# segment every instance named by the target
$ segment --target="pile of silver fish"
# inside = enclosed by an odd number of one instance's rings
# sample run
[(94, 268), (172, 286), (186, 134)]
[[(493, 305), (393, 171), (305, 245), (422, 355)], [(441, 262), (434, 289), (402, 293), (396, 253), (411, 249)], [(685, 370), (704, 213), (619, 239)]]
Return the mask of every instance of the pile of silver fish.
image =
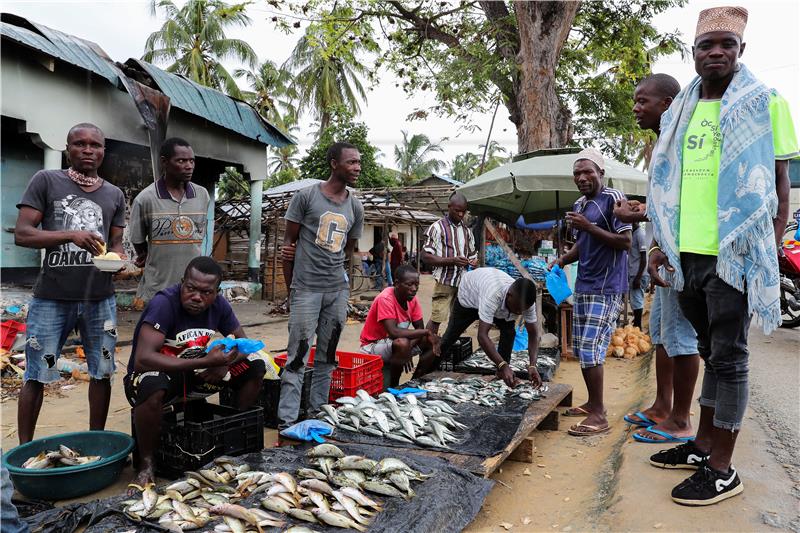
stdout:
[(59, 449), (52, 451), (42, 451), (37, 455), (29, 458), (22, 464), (22, 468), (31, 469), (42, 469), (61, 468), (71, 466), (83, 465), (99, 461), (102, 457), (98, 455), (90, 456), (84, 456), (64, 445), (59, 445)]
[[(494, 363), (490, 361), (483, 350), (478, 350), (469, 357), (458, 363), (456, 370), (463, 368), (481, 371), (486, 374), (492, 374), (496, 371), (496, 367)], [(527, 374), (528, 368), (530, 362), (527, 350), (512, 351), (509, 365), (514, 372)], [(557, 365), (555, 358), (539, 353), (537, 359), (537, 367), (540, 373), (544, 371), (555, 372)]]
[(423, 400), (411, 395), (406, 395), (398, 399), (387, 391), (374, 398), (363, 390), (358, 390), (355, 397), (339, 397), (334, 404), (323, 405), (318, 417), (336, 428), (372, 436), (385, 438), (407, 444), (416, 444), (427, 447), (449, 448), (448, 443), (457, 442), (463, 437), (455, 433), (464, 431), (468, 427), (454, 419), (457, 413), (445, 400)]
[(513, 388), (509, 388), (501, 379), (489, 380), (477, 377), (461, 380), (445, 377), (423, 382), (419, 386), (431, 393), (439, 394), (446, 401), (456, 403), (472, 403), (485, 406), (494, 407), (502, 405), (510, 398), (516, 397), (528, 401), (535, 401), (540, 399), (542, 394), (547, 391), (547, 385), (543, 384), (540, 388), (535, 388), (528, 382), (521, 381)]
[[(141, 491), (139, 498), (122, 501), (123, 512), (133, 520), (158, 520), (159, 525), (169, 531), (180, 532), (202, 528), (221, 517), (223, 521), (212, 528), (215, 533), (235, 533), (262, 532), (264, 527), (286, 527), (286, 516), (309, 523), (364, 531), (375, 515), (383, 510), (383, 504), (368, 496), (367, 492), (388, 497), (412, 498), (415, 494), (411, 486), (411, 481), (423, 481), (427, 477), (398, 459), (388, 458), (378, 461), (361, 456), (346, 456), (340, 448), (330, 444), (323, 444), (310, 449), (306, 454), (313, 468), (301, 468), (294, 473), (252, 470), (247, 464), (237, 464), (229, 456), (216, 459), (213, 467), (187, 473), (187, 477), (165, 487), (159, 492), (152, 483), (144, 487), (130, 485)], [(257, 494), (263, 508), (240, 505), (243, 499), (251, 500)], [(304, 533), (312, 530), (302, 526), (294, 526), (285, 531)]]

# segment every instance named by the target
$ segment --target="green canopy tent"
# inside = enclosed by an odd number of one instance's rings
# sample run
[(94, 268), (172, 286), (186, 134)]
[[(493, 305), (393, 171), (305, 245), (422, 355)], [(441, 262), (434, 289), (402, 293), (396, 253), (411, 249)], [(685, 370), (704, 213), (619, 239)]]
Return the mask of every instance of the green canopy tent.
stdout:
[[(572, 172), (575, 156), (580, 149), (568, 148), (562, 149), (537, 151), (518, 158), (514, 161), (491, 170), (470, 181), (458, 189), (467, 197), (471, 213), (488, 215), (497, 220), (513, 225), (521, 214), (528, 223), (562, 218), (563, 213), (572, 209), (574, 203), (580, 195), (573, 181)], [(643, 198), (647, 192), (647, 175), (628, 165), (606, 158), (605, 167), (606, 185), (620, 190), (630, 198)]]

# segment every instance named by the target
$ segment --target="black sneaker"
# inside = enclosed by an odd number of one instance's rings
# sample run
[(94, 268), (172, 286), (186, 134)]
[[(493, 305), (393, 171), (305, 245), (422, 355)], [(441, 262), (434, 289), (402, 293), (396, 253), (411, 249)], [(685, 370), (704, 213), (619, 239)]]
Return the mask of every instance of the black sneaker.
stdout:
[(694, 441), (689, 441), (670, 449), (660, 451), (650, 457), (650, 464), (659, 468), (674, 469), (688, 469), (697, 470), (708, 458), (709, 454), (701, 451), (694, 445)]
[(695, 506), (702, 506), (714, 504), (741, 493), (743, 489), (743, 485), (735, 469), (731, 466), (728, 473), (719, 472), (704, 463), (693, 475), (674, 488), (671, 494), (673, 501), (682, 505)]

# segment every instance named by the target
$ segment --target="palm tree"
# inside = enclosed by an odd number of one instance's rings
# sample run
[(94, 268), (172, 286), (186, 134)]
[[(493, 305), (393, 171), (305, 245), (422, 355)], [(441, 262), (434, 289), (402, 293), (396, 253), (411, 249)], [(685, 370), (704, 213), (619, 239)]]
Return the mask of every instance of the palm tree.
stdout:
[(150, 62), (171, 62), (165, 70), (185, 75), (197, 83), (221, 90), (234, 97), (241, 97), (241, 93), (233, 77), (222, 64), (222, 60), (235, 59), (255, 68), (257, 61), (255, 52), (246, 41), (226, 37), (226, 29), (247, 26), (251, 19), (245, 14), (245, 3), (229, 5), (221, 0), (190, 0), (180, 8), (171, 0), (151, 0), (151, 11), (154, 16), (158, 9), (162, 9), (167, 17), (162, 27), (147, 38), (143, 60)]
[(485, 160), (482, 167), (482, 171), (485, 172), (491, 170), (508, 162), (510, 158), (507, 154), (507, 150), (495, 141), (490, 141), (487, 149), (483, 144), (479, 146), (480, 151), (485, 151)]
[(451, 178), (461, 182), (466, 182), (474, 178), (480, 163), (480, 158), (476, 153), (467, 152), (456, 156), (450, 166), (450, 176)]
[[(275, 174), (292, 170), (297, 170), (299, 165), (299, 159), (297, 156), (299, 150), (296, 144), (290, 144), (275, 150), (270, 150), (270, 155), (268, 159), (268, 174)], [(299, 129), (296, 115), (287, 115), (286, 118), (281, 118), (281, 123), (283, 131), (295, 137)]]
[(320, 132), (324, 131), (331, 121), (333, 107), (342, 106), (356, 116), (360, 111), (359, 100), (366, 100), (366, 92), (358, 76), (366, 76), (370, 73), (350, 49), (342, 51), (338, 55), (325, 48), (324, 39), (316, 39), (310, 26), (308, 32), (299, 39), (285, 67), (294, 73), (294, 81), (297, 88), (299, 107), (298, 111), (310, 110), (320, 126)]
[(298, 111), (294, 103), (297, 99), (297, 95), (292, 74), (287, 70), (278, 66), (270, 60), (265, 60), (256, 70), (236, 69), (233, 74), (237, 78), (244, 78), (251, 90), (242, 92), (243, 98), (253, 105), (259, 113), (281, 129), (287, 132), (292, 128), (296, 129)]
[(425, 134), (415, 134), (409, 138), (407, 131), (401, 131), (403, 136), (402, 145), (394, 147), (395, 161), (399, 169), (401, 183), (408, 184), (424, 178), (444, 167), (445, 163), (438, 159), (431, 158), (434, 153), (444, 151), (439, 143), (432, 143)]

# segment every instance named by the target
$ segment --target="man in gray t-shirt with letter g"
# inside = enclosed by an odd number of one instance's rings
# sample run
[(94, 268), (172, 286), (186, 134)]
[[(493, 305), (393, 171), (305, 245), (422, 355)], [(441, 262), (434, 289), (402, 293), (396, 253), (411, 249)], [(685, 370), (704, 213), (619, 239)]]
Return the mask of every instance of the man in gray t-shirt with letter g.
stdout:
[(283, 372), (279, 408), (280, 430), (298, 421), (304, 372), (316, 333), (317, 339), (310, 399), (310, 409), (315, 412), (328, 401), (331, 377), (336, 364), (335, 355), (340, 335), (346, 319), (349, 284), (344, 265), (346, 259), (350, 258), (357, 239), (361, 236), (363, 225), (363, 205), (347, 189), (347, 185), (354, 185), (361, 172), (360, 153), (356, 147), (347, 143), (335, 143), (328, 149), (326, 158), (332, 170), (328, 180), (299, 191), (293, 197), (285, 216), (287, 224), (282, 251), (283, 269), (287, 286), (290, 290), (289, 342), (286, 366)]

